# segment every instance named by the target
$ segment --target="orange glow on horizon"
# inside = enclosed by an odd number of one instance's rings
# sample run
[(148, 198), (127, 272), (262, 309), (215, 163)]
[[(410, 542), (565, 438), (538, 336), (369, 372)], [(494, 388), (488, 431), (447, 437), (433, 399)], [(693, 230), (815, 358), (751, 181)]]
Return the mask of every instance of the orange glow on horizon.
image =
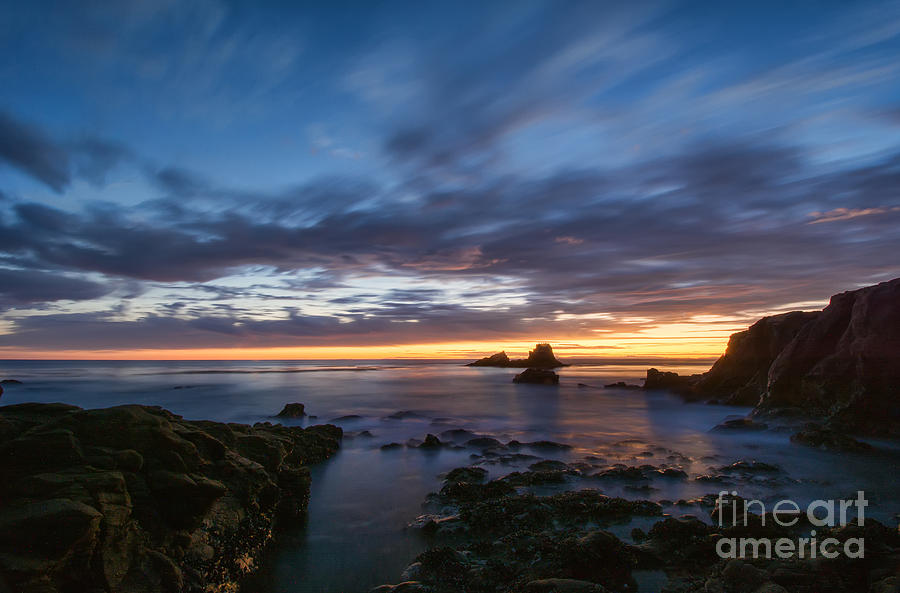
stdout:
[(0, 348), (0, 358), (11, 359), (120, 360), (280, 360), (451, 359), (465, 359), (476, 358), (504, 350), (512, 357), (524, 357), (536, 342), (550, 342), (559, 358), (588, 357), (618, 359), (642, 357), (669, 357), (707, 359), (717, 357), (723, 353), (730, 334), (744, 328), (728, 323), (683, 323), (661, 325), (629, 333), (603, 334), (602, 338), (561, 338), (543, 337), (525, 340), (519, 337), (507, 340), (469, 341), (409, 344), (326, 346), (141, 349), (55, 350), (20, 349), (12, 347)]

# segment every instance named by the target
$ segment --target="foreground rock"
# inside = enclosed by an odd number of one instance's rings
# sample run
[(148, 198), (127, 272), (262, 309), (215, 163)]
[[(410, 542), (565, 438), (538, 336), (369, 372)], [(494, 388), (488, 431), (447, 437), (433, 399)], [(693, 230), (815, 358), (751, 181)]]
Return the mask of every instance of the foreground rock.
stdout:
[(188, 420), (157, 407), (124, 406), (89, 411), (62, 404), (22, 404), (0, 407), (0, 476), (0, 572), (13, 592), (85, 591), (104, 592), (237, 591), (237, 580), (254, 569), (257, 558), (277, 525), (305, 518), (310, 482), (307, 465), (324, 460), (338, 449), (342, 429), (328, 425), (303, 428), (266, 424), (252, 426)]
[(899, 279), (833, 296), (828, 306), (820, 312), (795, 312), (763, 318), (747, 330), (732, 335), (725, 353), (707, 373), (686, 377), (650, 368), (644, 387), (648, 389), (669, 389), (691, 399), (712, 399), (724, 403), (756, 406), (758, 414), (783, 410), (798, 410), (803, 414), (822, 417), (834, 428), (852, 432), (900, 437), (900, 283)]
[(529, 368), (549, 369), (568, 366), (557, 359), (554, 355), (550, 344), (544, 343), (539, 343), (529, 352), (529, 356), (525, 359), (517, 359), (513, 360), (509, 359), (505, 352), (501, 352), (468, 364), (465, 366), (482, 367)]
[(559, 377), (555, 372), (548, 370), (530, 368), (518, 374), (513, 379), (513, 383), (523, 383), (549, 385), (559, 385)]
[[(724, 497), (720, 508), (717, 494), (709, 494), (702, 499), (716, 505), (709, 514), (712, 524), (690, 515), (678, 517), (663, 515), (661, 506), (655, 502), (608, 497), (595, 490), (571, 491), (542, 496), (521, 492), (521, 486), (537, 483), (517, 472), (486, 482), (486, 472), (467, 466), (448, 472), (441, 492), (430, 495), (426, 507), (440, 506), (437, 513), (420, 517), (416, 523), (429, 542), (429, 549), (417, 557), (399, 577), (400, 584), (380, 586), (372, 591), (451, 593), (520, 593), (524, 592), (593, 593), (624, 593), (637, 591), (635, 571), (664, 571), (668, 581), (662, 588), (642, 589), (661, 593), (873, 593), (896, 592), (900, 577), (900, 533), (870, 519), (840, 527), (819, 529), (819, 539), (832, 538), (836, 549), (852, 538), (865, 538), (865, 557), (810, 558), (796, 553), (791, 558), (723, 559), (716, 550), (720, 539), (760, 538), (770, 541), (808, 536), (810, 524), (800, 519), (796, 525), (781, 525), (767, 515), (732, 513), (732, 506), (744, 501), (738, 497)], [(776, 468), (755, 462), (741, 462), (728, 466), (768, 471)], [(648, 529), (630, 528), (633, 544), (622, 538), (636, 520)]]

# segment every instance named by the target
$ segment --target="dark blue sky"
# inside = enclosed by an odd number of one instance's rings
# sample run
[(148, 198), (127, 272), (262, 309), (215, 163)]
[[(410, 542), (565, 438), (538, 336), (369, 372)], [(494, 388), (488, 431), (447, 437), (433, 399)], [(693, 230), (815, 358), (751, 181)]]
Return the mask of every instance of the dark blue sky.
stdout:
[(0, 353), (183, 347), (195, 348), (500, 342), (542, 337), (579, 343), (593, 354), (619, 343), (643, 343), (645, 351), (696, 332), (713, 352), (728, 331), (763, 313), (827, 298), (832, 293), (900, 275), (900, 2), (719, 3), (505, 2), (228, 3), (126, 0), (122, 2), (1, 3), (0, 18)]

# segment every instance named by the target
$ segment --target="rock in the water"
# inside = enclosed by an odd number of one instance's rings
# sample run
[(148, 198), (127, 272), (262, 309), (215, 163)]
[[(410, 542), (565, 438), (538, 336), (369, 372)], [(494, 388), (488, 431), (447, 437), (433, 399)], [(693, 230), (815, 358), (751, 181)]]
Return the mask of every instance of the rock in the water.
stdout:
[(689, 399), (715, 401), (728, 404), (756, 406), (756, 412), (769, 413), (784, 409), (798, 410), (807, 415), (818, 416), (844, 431), (893, 437), (900, 436), (900, 278), (879, 284), (835, 295), (824, 310), (816, 312), (794, 312), (763, 318), (744, 331), (731, 336), (726, 352), (707, 373), (685, 377), (652, 369), (648, 370), (644, 389), (669, 389)]
[[(609, 389), (618, 389), (633, 390), (637, 390), (641, 389), (641, 386), (632, 384), (628, 384), (622, 380), (618, 382), (604, 385), (604, 388)], [(579, 384), (580, 387), (583, 384)]]
[(427, 434), (425, 439), (419, 447), (420, 448), (440, 448), (444, 445), (437, 436), (431, 434)]
[(5, 380), (0, 380), (0, 385), (23, 385), (22, 381), (21, 381), (14, 379), (3, 379)]
[(607, 589), (595, 583), (580, 580), (559, 578), (534, 580), (526, 584), (525, 589), (525, 593), (606, 593)]
[(505, 351), (500, 352), (483, 358), (468, 364), (467, 366), (473, 366), (506, 367), (510, 365), (511, 361)]
[(872, 446), (837, 431), (825, 428), (815, 424), (809, 424), (804, 428), (790, 437), (791, 441), (797, 443), (813, 447), (846, 452), (865, 452), (873, 450)]
[(88, 591), (97, 592), (134, 591), (147, 592), (236, 590), (238, 580), (251, 570), (278, 523), (303, 518), (307, 508), (310, 480), (307, 465), (326, 459), (338, 449), (342, 429), (333, 426), (289, 427), (265, 423), (254, 426), (187, 420), (158, 407), (124, 406), (89, 411), (60, 404), (22, 404), (0, 407), (0, 476), (0, 571), (11, 590), (47, 592)]
[(554, 356), (551, 345), (547, 343), (539, 343), (529, 352), (529, 356), (525, 359), (510, 360), (504, 351), (468, 364), (467, 366), (482, 366), (495, 367), (549, 369), (568, 366), (560, 361)]
[(643, 387), (645, 390), (665, 390), (684, 395), (692, 393), (694, 385), (698, 379), (700, 375), (681, 376), (677, 373), (669, 371), (660, 371), (655, 368), (650, 368), (647, 372)]
[(306, 416), (304, 403), (287, 403), (277, 415), (277, 417), (284, 418), (301, 418)]
[(714, 431), (745, 430), (743, 431), (760, 431), (769, 429), (765, 423), (757, 422), (750, 418), (739, 418), (727, 420), (713, 428)]
[(559, 377), (554, 371), (533, 368), (529, 368), (513, 377), (513, 383), (523, 383), (549, 385), (559, 385)]
[(445, 482), (483, 483), (489, 473), (485, 469), (478, 467), (460, 467), (452, 470), (446, 475)]

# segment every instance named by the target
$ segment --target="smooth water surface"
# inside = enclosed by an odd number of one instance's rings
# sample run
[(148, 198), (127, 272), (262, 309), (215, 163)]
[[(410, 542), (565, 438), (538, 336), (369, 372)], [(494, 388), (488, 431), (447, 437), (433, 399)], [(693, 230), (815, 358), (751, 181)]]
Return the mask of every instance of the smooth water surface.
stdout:
[[(496, 476), (526, 468), (534, 459), (503, 463), (491, 458), (477, 458), (481, 450), (466, 446), (429, 450), (405, 447), (384, 451), (380, 446), (459, 428), (507, 442), (549, 440), (574, 445), (572, 450), (552, 453), (525, 447), (520, 452), (544, 458), (586, 462), (600, 469), (614, 463), (681, 467), (692, 477), (688, 480), (657, 480), (641, 485), (575, 480), (570, 488), (595, 487), (611, 495), (669, 501), (693, 498), (727, 489), (770, 503), (788, 497), (803, 505), (812, 500), (848, 497), (863, 489), (870, 502), (869, 514), (894, 526), (900, 506), (896, 472), (900, 458), (895, 444), (880, 443), (878, 452), (861, 456), (832, 453), (790, 444), (788, 431), (718, 432), (710, 430), (730, 415), (745, 415), (750, 409), (687, 403), (665, 393), (600, 388), (618, 380), (639, 384), (646, 364), (579, 365), (561, 369), (560, 387), (512, 384), (514, 369), (468, 368), (456, 363), (425, 361), (261, 362), (62, 362), (0, 361), (0, 378), (17, 378), (25, 384), (7, 386), (0, 404), (59, 401), (89, 408), (131, 403), (160, 405), (187, 418), (249, 423), (268, 421), (288, 402), (302, 402), (314, 417), (297, 424), (336, 422), (348, 433), (337, 456), (315, 468), (307, 528), (284, 535), (252, 589), (283, 593), (337, 593), (363, 591), (380, 584), (399, 581), (401, 571), (428, 544), (416, 530), (406, 526), (422, 513), (427, 493), (440, 489), (440, 475), (452, 468), (477, 462)], [(784, 471), (719, 485), (692, 479), (738, 460), (758, 460), (779, 465)], [(666, 512), (701, 514), (701, 508), (667, 505)], [(664, 367), (682, 372), (699, 372), (709, 365)], [(373, 436), (355, 436), (365, 430)]]

